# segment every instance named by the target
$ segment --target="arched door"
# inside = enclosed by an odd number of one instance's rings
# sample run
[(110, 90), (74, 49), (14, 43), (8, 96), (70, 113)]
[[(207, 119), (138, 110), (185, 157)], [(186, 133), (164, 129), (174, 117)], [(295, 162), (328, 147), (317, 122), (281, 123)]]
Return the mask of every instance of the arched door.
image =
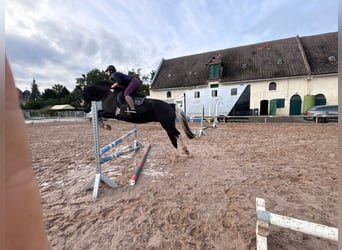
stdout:
[(324, 95), (322, 94), (319, 94), (315, 95), (315, 106), (320, 105), (326, 105), (326, 99)]
[(298, 95), (293, 95), (290, 100), (290, 115), (300, 115), (301, 113), (301, 107), (302, 101), (300, 96)]
[(268, 107), (269, 101), (267, 100), (261, 100), (260, 103), (260, 115), (268, 115)]

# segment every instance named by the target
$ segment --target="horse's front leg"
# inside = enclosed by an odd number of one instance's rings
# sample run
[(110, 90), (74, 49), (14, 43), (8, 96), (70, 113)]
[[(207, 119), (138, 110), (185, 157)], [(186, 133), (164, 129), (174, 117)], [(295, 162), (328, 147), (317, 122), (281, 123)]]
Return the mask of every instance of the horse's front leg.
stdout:
[(107, 130), (111, 130), (111, 126), (110, 125), (105, 123), (103, 118), (99, 118), (101, 119), (98, 119), (98, 125), (99, 127)]

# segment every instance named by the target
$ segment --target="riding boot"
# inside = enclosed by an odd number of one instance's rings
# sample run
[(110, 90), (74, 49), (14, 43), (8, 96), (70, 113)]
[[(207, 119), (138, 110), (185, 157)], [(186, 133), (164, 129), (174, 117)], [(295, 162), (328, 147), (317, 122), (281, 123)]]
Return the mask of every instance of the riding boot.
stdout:
[(137, 113), (134, 106), (134, 102), (132, 97), (128, 95), (127, 96), (126, 94), (125, 99), (128, 105), (129, 108), (130, 109), (125, 112), (132, 113)]

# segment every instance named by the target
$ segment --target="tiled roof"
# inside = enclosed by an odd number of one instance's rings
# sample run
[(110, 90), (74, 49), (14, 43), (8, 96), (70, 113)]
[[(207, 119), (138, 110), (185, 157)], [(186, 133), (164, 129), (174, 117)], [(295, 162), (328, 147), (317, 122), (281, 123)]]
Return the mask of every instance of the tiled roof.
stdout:
[[(177, 88), (194, 86), (206, 84), (208, 79), (207, 62), (214, 56), (220, 56), (223, 66), (222, 76), (219, 82), (226, 82), (247, 81), (261, 79), (307, 75), (311, 72), (313, 74), (320, 74), (337, 73), (337, 55), (338, 51), (337, 36), (337, 32), (304, 37), (296, 37), (231, 48), (164, 60), (152, 84), (151, 89)], [(304, 65), (307, 58), (308, 64)], [(305, 53), (301, 53), (301, 47)]]
[(311, 68), (312, 74), (322, 74), (337, 73), (338, 71), (337, 67), (338, 51), (338, 33), (334, 32), (316, 36), (312, 36), (306, 37), (301, 38), (302, 43)]

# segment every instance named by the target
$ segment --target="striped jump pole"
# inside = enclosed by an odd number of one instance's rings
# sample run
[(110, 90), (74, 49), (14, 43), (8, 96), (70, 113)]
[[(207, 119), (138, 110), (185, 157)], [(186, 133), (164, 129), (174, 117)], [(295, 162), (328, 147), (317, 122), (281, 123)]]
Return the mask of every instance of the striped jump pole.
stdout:
[(148, 154), (150, 150), (151, 146), (149, 145), (145, 151), (143, 156), (141, 160), (138, 163), (134, 173), (131, 178), (129, 182), (129, 183), (131, 186), (135, 185), (136, 182), (139, 176), (145, 162)]
[(311, 235), (335, 241), (338, 241), (338, 229), (336, 228), (330, 227), (323, 225), (302, 220), (284, 216), (272, 213), (266, 211), (265, 206), (265, 200), (261, 198), (256, 198), (256, 213), (257, 215), (256, 232), (257, 250), (267, 250), (267, 237), (269, 234), (269, 226), (270, 224), (281, 227)]
[(137, 133), (137, 129), (135, 128), (133, 129), (124, 135), (117, 139), (111, 143), (107, 145), (100, 149), (100, 154), (103, 154), (110, 150), (112, 148), (116, 146), (120, 143), (126, 138), (133, 134), (136, 134)]
[(121, 151), (116, 152), (110, 155), (107, 155), (101, 158), (101, 164), (110, 160), (115, 159), (113, 158), (118, 158), (125, 154), (132, 152), (138, 149), (140, 147), (138, 146), (130, 146), (126, 148), (121, 150)]

